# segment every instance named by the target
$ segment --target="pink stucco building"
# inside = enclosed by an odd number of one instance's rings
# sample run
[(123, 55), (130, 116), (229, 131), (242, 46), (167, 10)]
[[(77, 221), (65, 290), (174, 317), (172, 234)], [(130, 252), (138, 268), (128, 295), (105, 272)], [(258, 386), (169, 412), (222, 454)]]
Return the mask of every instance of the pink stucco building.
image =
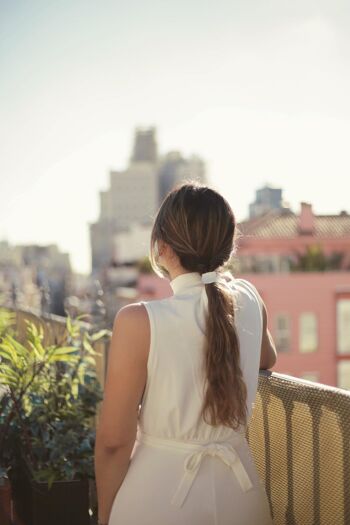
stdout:
[(273, 336), (278, 352), (278, 360), (274, 370), (295, 376), (345, 388), (350, 388), (350, 272), (303, 272), (297, 272), (290, 274), (246, 274), (240, 275), (255, 284), (267, 307), (269, 328)]
[(267, 307), (269, 319), (268, 324), (275, 341), (279, 356), (274, 370), (344, 388), (350, 388), (350, 215), (343, 211), (338, 215), (315, 215), (310, 203), (301, 202), (300, 213), (296, 214), (290, 210), (274, 210), (266, 213), (259, 217), (239, 224), (239, 229), (243, 236), (239, 237), (237, 254), (238, 261), (236, 274), (253, 282), (260, 293)]

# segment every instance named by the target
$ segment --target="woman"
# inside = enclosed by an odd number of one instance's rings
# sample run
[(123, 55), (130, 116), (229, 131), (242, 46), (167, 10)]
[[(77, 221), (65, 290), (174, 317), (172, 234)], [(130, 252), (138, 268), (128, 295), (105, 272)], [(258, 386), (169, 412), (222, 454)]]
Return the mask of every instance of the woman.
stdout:
[(276, 362), (276, 351), (268, 329), (266, 308), (255, 287), (246, 280), (234, 278), (224, 267), (235, 251), (236, 225), (234, 214), (226, 199), (215, 190), (196, 181), (189, 181), (178, 186), (167, 195), (159, 209), (152, 229), (150, 255), (152, 267), (158, 275), (169, 277), (173, 293), (172, 297), (129, 305), (120, 309), (115, 318), (110, 347), (104, 400), (96, 438), (95, 465), (100, 525), (271, 525), (272, 521), (266, 493), (255, 466), (245, 435), (256, 394), (259, 368), (270, 368)]

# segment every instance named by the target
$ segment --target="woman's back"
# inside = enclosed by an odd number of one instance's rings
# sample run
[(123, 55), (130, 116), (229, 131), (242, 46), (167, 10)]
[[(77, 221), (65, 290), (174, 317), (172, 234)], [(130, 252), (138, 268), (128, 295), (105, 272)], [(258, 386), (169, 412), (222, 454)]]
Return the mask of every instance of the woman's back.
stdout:
[[(208, 441), (231, 435), (232, 429), (221, 426), (215, 427), (207, 424), (200, 415), (206, 381), (203, 364), (204, 346), (205, 314), (207, 310), (207, 295), (199, 273), (193, 272), (179, 275), (170, 282), (174, 295), (168, 298), (142, 303), (147, 307), (151, 329), (151, 341), (148, 362), (148, 377), (140, 413), (140, 427), (145, 433), (167, 438)], [(235, 279), (228, 283), (235, 297), (235, 322), (240, 342), (241, 368), (248, 392), (247, 399), (248, 415), (251, 416), (251, 406), (256, 394), (259, 367), (262, 332), (262, 320), (261, 309), (250, 283), (242, 279)]]
[[(260, 480), (245, 437), (245, 428), (241, 427), (235, 431), (227, 426), (212, 426), (205, 422), (201, 414), (206, 383), (204, 364), (205, 317), (208, 307), (206, 290), (198, 271), (178, 275), (170, 282), (174, 295), (164, 299), (142, 302), (147, 310), (150, 323), (150, 345), (147, 368), (148, 374), (139, 415), (138, 440), (134, 448), (128, 473), (114, 500), (109, 525), (180, 525), (184, 524), (193, 525), (268, 525), (272, 524), (266, 493)], [(233, 290), (235, 307), (235, 322), (240, 344), (240, 361), (244, 380), (247, 387), (247, 404), (249, 421), (257, 389), (262, 333), (262, 316), (260, 304), (250, 283), (241, 279), (235, 279), (227, 284)]]

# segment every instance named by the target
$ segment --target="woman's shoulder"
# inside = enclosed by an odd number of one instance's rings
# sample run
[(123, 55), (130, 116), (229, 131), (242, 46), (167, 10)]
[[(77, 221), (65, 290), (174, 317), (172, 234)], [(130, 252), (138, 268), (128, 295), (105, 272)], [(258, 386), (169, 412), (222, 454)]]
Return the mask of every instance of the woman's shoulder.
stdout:
[(256, 303), (258, 306), (262, 316), (263, 303), (262, 299), (258, 290), (256, 286), (250, 281), (246, 279), (242, 278), (238, 278), (234, 280), (238, 290), (243, 291), (243, 293), (247, 298), (250, 303)]
[(260, 305), (262, 300), (256, 285), (254, 284), (250, 281), (246, 279), (242, 278), (234, 278), (234, 282), (233, 287), (235, 287), (246, 294), (250, 296), (253, 296)]
[(171, 295), (171, 296), (156, 298), (157, 299), (141, 300), (136, 304), (143, 305), (146, 307), (146, 308), (150, 306), (151, 308), (160, 306), (160, 307), (168, 305), (166, 304), (171, 304), (174, 300), (175, 295)]
[(154, 299), (146, 300), (142, 300), (137, 303), (141, 306), (143, 306), (150, 316), (158, 315), (163, 315), (171, 311), (175, 308), (174, 303), (174, 296), (168, 296), (170, 297), (165, 297)]
[(259, 293), (256, 286), (250, 281), (246, 280), (248, 279), (240, 278), (233, 278), (235, 279), (233, 281), (234, 285), (242, 286), (254, 292), (254, 293), (259, 295)]

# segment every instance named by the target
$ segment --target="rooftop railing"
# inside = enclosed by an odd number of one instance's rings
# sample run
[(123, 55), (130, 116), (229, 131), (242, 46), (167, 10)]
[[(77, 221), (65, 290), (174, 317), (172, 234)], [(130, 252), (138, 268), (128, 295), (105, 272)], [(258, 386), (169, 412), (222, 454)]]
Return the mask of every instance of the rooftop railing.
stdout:
[(260, 370), (258, 392), (247, 436), (260, 476), (264, 481), (275, 525), (350, 525), (350, 392), (345, 390), (269, 371)]

